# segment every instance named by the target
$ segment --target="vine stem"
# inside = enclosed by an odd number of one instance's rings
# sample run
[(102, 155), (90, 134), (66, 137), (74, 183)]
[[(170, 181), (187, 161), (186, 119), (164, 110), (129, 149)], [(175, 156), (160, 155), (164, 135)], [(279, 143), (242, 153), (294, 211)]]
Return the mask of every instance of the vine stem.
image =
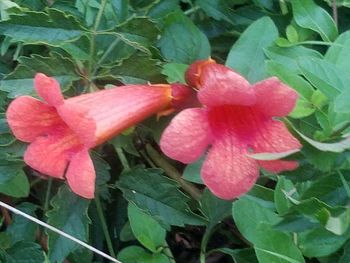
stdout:
[(146, 144), (146, 150), (152, 161), (154, 163), (159, 167), (163, 169), (166, 174), (167, 175), (171, 178), (178, 182), (183, 189), (185, 191), (193, 198), (198, 201), (201, 197), (201, 193), (199, 189), (196, 188), (196, 186), (182, 179), (181, 175), (177, 170), (177, 169), (167, 162), (164, 157), (155, 150), (150, 144)]
[(108, 228), (106, 222), (106, 221), (101, 204), (101, 202), (98, 193), (97, 193), (94, 199), (97, 210), (98, 216), (99, 216), (102, 228), (106, 241), (108, 249), (109, 252), (111, 256), (115, 258), (116, 257), (115, 254), (113, 247), (113, 246), (110, 235), (109, 236)]
[(0, 202), (0, 206), (5, 208), (16, 214), (20, 215), (29, 220), (46, 228), (78, 244), (107, 259), (113, 262), (118, 263), (123, 263), (105, 253), (97, 249), (78, 239), (54, 227), (44, 222), (25, 213), (1, 201)]
[(95, 42), (98, 28), (100, 24), (104, 10), (106, 6), (108, 0), (102, 0), (99, 10), (97, 14), (95, 22), (93, 28), (90, 41), (90, 51), (89, 49), (90, 54), (90, 58), (88, 66), (88, 71), (90, 76), (89, 81), (89, 87), (91, 87), (93, 77), (92, 67), (94, 59), (95, 47)]
[(129, 171), (130, 170), (130, 166), (126, 157), (122, 148), (118, 147), (115, 147), (118, 157), (125, 171)]
[(333, 18), (335, 24), (338, 29), (338, 15), (337, 4), (336, 0), (333, 0), (332, 4)]

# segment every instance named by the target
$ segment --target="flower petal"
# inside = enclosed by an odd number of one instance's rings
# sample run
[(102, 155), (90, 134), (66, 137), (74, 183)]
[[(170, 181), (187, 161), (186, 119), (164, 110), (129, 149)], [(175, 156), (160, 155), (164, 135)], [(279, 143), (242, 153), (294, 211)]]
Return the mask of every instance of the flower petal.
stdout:
[(203, 153), (207, 147), (210, 141), (210, 131), (206, 113), (203, 109), (195, 108), (184, 110), (175, 116), (163, 133), (160, 142), (161, 150), (168, 156), (173, 159), (186, 163), (192, 162), (198, 159)]
[(89, 115), (89, 108), (84, 106), (69, 102), (69, 99), (61, 105), (57, 107), (57, 111), (66, 124), (76, 133), (82, 143), (84, 143), (87, 147), (92, 148), (96, 145), (96, 138), (95, 134), (96, 130), (96, 124), (94, 120)]
[(284, 152), (296, 149), (300, 149), (302, 146), (298, 140), (290, 133), (283, 122), (271, 119), (263, 120), (255, 120), (256, 131), (254, 135), (253, 141), (251, 145), (255, 153), (277, 153)]
[(269, 116), (275, 116), (280, 117), (288, 115), (292, 111), (295, 106), (298, 96), (297, 92), (281, 82), (275, 77), (273, 77), (262, 81), (257, 83), (253, 87), (256, 93), (257, 99), (256, 107), (263, 113)]
[(38, 73), (35, 75), (34, 82), (35, 88), (39, 96), (44, 100), (50, 105), (53, 106), (57, 106), (63, 103), (64, 99), (60, 89), (60, 86), (58, 82), (53, 78), (49, 77), (42, 73)]
[(90, 199), (94, 198), (95, 184), (95, 178), (96, 178), (94, 166), (87, 149), (83, 149), (77, 153), (72, 157), (67, 170), (66, 177), (69, 185), (73, 192), (82, 197)]
[(214, 145), (209, 151), (208, 155), (202, 167), (201, 174), (203, 181), (214, 194), (220, 198), (229, 200), (238, 197), (247, 192), (252, 188), (259, 175), (258, 165), (256, 161), (246, 156), (246, 152), (245, 145), (241, 143), (238, 139), (232, 136), (230, 137), (226, 136), (220, 140), (215, 141)]
[(272, 161), (259, 161), (260, 166), (266, 170), (273, 173), (279, 173), (283, 171), (290, 171), (295, 170), (298, 166), (298, 162), (294, 161), (276, 160)]
[(29, 145), (24, 155), (24, 159), (25, 163), (34, 169), (46, 175), (63, 179), (64, 172), (67, 166), (69, 160), (72, 155), (81, 147), (80, 143), (75, 134), (74, 134), (67, 128), (61, 130), (58, 129), (54, 131), (56, 133), (46, 136), (38, 137), (34, 142)]
[(225, 66), (218, 64), (208, 64), (203, 68), (201, 73), (200, 80), (201, 87), (198, 93), (198, 97), (201, 103), (208, 106), (231, 105), (253, 105), (256, 100), (254, 90), (250, 86), (249, 82), (244, 78), (237, 73)]
[(8, 108), (6, 113), (7, 121), (13, 133), (16, 137), (18, 139), (25, 142), (31, 142), (37, 138), (38, 136), (47, 134), (53, 129), (58, 126), (64, 125), (62, 121), (54, 108), (32, 97), (26, 96), (21, 96), (12, 101)]

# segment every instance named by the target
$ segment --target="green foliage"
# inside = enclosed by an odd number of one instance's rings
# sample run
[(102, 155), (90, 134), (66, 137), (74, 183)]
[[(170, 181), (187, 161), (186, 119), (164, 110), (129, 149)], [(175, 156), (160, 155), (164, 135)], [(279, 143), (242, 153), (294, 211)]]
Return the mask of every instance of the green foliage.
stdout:
[[(87, 233), (89, 221), (87, 214), (87, 210), (89, 205), (89, 201), (78, 196), (71, 192), (66, 186), (61, 186), (56, 196), (52, 198), (51, 204), (54, 208), (47, 212), (48, 223), (81, 240), (86, 241), (88, 237)], [(77, 248), (77, 244), (55, 233), (49, 232), (48, 233), (49, 260), (53, 262), (60, 262), (64, 259)]]
[[(0, 0), (0, 186), (1, 200), (34, 217), (54, 226), (108, 254), (113, 255), (124, 263), (224, 262), (247, 263), (346, 263), (350, 262), (350, 172), (350, 26), (348, 0), (296, 0), (288, 1), (256, 0), (57, 0)], [(23, 157), (27, 144), (17, 141), (6, 122), (6, 109), (13, 98), (24, 95), (37, 96), (33, 84), (34, 74), (41, 72), (58, 80), (66, 98), (100, 89), (108, 84), (115, 85), (149, 83), (185, 83), (185, 73), (189, 65), (197, 60), (210, 58), (230, 67), (245, 77), (252, 84), (275, 75), (284, 83), (298, 92), (299, 98), (293, 111), (283, 121), (304, 146), (299, 152), (248, 154), (256, 160), (295, 159), (299, 162), (299, 169), (274, 175), (261, 170), (261, 177), (249, 192), (237, 200), (222, 200), (214, 196), (204, 185), (200, 175), (205, 156), (193, 163), (185, 165), (166, 159), (166, 166), (159, 165), (145, 149), (149, 143), (156, 148), (161, 133), (174, 115), (151, 119), (134, 127), (106, 144), (95, 148), (91, 154), (96, 171), (96, 191), (101, 201), (101, 211), (87, 199), (80, 198), (71, 192), (62, 180), (53, 179), (52, 184), (41, 174), (24, 164)], [(67, 239), (3, 208), (1, 215), (0, 250), (0, 262), (51, 262), (91, 263), (104, 261), (101, 257)], [(202, 195), (194, 198), (186, 189), (190, 182)]]

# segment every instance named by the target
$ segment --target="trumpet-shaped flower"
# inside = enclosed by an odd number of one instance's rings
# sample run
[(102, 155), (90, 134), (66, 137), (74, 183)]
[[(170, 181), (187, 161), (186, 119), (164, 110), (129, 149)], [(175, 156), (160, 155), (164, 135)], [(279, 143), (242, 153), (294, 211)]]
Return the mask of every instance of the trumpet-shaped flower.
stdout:
[(257, 153), (279, 153), (294, 150), (298, 150), (301, 146), (298, 140), (291, 135), (283, 123), (273, 118), (286, 116), (294, 107), (298, 96), (296, 92), (273, 77), (252, 85), (244, 78), (232, 70), (222, 65), (217, 64), (212, 60), (197, 62), (191, 65), (186, 74), (187, 82), (198, 89), (198, 99), (203, 106), (199, 108), (192, 108), (181, 111), (171, 122), (162, 135), (160, 145), (163, 152), (170, 157), (184, 163), (190, 163), (196, 161), (206, 150), (211, 145), (201, 170), (201, 176), (203, 181), (214, 194), (223, 199), (230, 199), (235, 198), (247, 192), (255, 183), (259, 175), (259, 165), (270, 172), (279, 172), (285, 170), (293, 170), (298, 166), (298, 162), (281, 160), (259, 161), (248, 156)]
[(131, 126), (156, 113), (169, 112), (175, 107), (181, 107), (181, 103), (186, 101), (192, 90), (185, 86), (177, 84), (173, 86), (167, 85), (128, 85), (81, 95), (64, 100), (58, 82), (54, 79), (40, 73), (35, 76), (34, 82), (37, 94), (41, 97), (43, 101), (27, 96), (22, 96), (15, 99), (9, 106), (6, 114), (8, 123), (14, 134), (19, 140), (30, 143), (24, 155), (24, 162), (34, 169), (49, 176), (62, 179), (66, 178), (72, 191), (85, 198), (93, 198), (95, 185), (95, 170), (88, 150), (106, 141)]

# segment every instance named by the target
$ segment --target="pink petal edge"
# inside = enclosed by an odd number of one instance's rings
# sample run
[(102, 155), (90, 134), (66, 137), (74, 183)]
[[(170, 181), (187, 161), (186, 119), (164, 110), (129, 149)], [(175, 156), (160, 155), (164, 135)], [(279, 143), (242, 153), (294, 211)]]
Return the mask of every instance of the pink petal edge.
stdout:
[(83, 149), (77, 153), (72, 157), (67, 170), (66, 175), (67, 180), (69, 185), (73, 192), (80, 196), (89, 199), (93, 199), (95, 190), (95, 182), (96, 176), (94, 166), (87, 149)]
[(204, 152), (210, 142), (211, 135), (206, 113), (205, 110), (197, 108), (190, 108), (182, 111), (172, 119), (172, 120), (161, 136), (160, 145), (162, 151), (171, 158), (186, 163), (190, 163), (196, 161)]
[(34, 85), (37, 92), (40, 97), (51, 106), (57, 106), (63, 103), (64, 99), (61, 91), (60, 86), (56, 79), (49, 77), (42, 73), (37, 73), (34, 78)]

